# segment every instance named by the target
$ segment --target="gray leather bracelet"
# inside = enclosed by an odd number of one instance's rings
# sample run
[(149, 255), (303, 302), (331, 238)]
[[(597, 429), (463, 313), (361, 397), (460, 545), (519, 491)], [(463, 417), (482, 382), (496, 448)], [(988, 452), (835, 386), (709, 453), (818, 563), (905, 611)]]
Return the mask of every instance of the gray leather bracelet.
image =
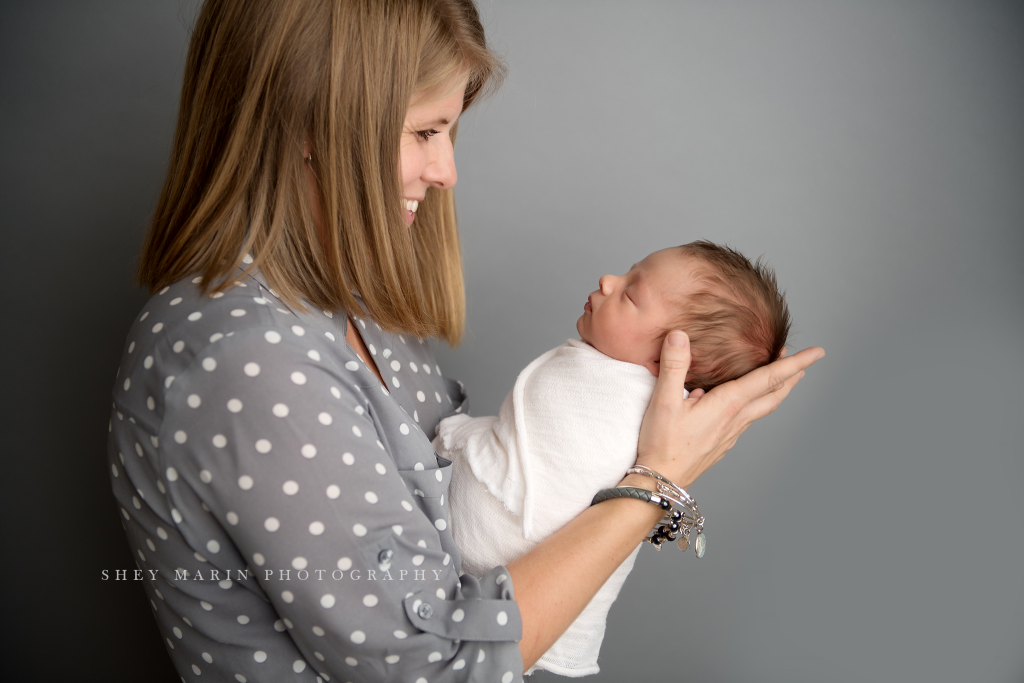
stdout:
[(665, 510), (665, 515), (660, 524), (644, 541), (650, 542), (659, 552), (664, 541), (675, 540), (682, 551), (689, 547), (689, 536), (692, 529), (696, 529), (697, 533), (694, 549), (698, 558), (704, 557), (706, 549), (706, 537), (703, 531), (704, 519), (697, 513), (694, 501), (688, 494), (683, 498), (671, 495), (666, 491), (655, 492), (637, 487), (622, 486), (600, 490), (594, 497), (591, 504), (594, 505), (613, 498), (630, 498), (654, 504)]

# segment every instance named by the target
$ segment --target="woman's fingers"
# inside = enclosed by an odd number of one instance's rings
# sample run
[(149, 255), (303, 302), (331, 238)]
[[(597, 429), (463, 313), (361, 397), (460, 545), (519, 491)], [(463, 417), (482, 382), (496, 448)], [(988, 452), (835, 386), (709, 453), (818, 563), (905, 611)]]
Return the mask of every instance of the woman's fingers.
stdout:
[(688, 398), (694, 402), (698, 401), (705, 393), (704, 389), (698, 388), (689, 393)]
[(803, 350), (793, 355), (782, 358), (763, 367), (753, 371), (731, 383), (730, 394), (735, 393), (730, 398), (739, 402), (744, 405), (764, 396), (781, 390), (792, 377), (814, 364), (818, 360), (824, 357), (825, 353), (821, 347), (812, 347)]

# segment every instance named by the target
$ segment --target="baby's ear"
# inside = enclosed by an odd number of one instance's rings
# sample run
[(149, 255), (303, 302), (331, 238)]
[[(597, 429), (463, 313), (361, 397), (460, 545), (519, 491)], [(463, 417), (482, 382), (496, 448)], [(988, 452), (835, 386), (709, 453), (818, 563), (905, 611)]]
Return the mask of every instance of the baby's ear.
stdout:
[(648, 362), (644, 364), (644, 367), (648, 369), (655, 377), (659, 376), (660, 372), (660, 364), (658, 360), (654, 360)]

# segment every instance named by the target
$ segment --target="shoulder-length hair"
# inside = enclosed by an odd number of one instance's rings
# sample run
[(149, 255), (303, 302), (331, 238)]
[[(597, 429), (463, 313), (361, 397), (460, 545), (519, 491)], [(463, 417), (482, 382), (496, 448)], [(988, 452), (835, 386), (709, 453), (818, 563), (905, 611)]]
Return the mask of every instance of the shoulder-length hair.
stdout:
[[(254, 257), (246, 272), (258, 268), (279, 295), (291, 305), (360, 313), (357, 291), (367, 314), (385, 329), (458, 343), (464, 329), (465, 301), (457, 223), (452, 190), (429, 188), (412, 227), (405, 225), (399, 167), (400, 138), (411, 97), (439, 93), (455, 78), (468, 77), (463, 110), (486, 88), (500, 82), (505, 68), (488, 48), (473, 0), (207, 0), (198, 16), (188, 52), (177, 125), (168, 174), (146, 236), (136, 277), (153, 291), (189, 275), (201, 274), (205, 294), (224, 290), (238, 280), (244, 254)], [(310, 192), (307, 164), (315, 178), (317, 193)], [(302, 152), (307, 143), (313, 152), (307, 163)]]

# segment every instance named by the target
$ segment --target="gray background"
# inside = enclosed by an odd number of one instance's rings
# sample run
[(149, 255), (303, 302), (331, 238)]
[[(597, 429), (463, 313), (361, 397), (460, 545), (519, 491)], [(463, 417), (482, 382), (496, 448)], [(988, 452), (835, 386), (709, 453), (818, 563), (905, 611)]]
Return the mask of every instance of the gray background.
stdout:
[[(829, 351), (778, 413), (750, 430), (728, 456), (692, 488), (709, 522), (707, 558), (644, 549), (610, 619), (597, 682), (660, 677), (674, 681), (1024, 681), (1024, 408), (1024, 191), (1024, 8), (1014, 2), (817, 1), (543, 2), (480, 0), (489, 35), (511, 66), (501, 93), (467, 116), (460, 129), (458, 195), (469, 292), (469, 333), (458, 351), (439, 351), (448, 374), (466, 381), (477, 415), (496, 411), (519, 370), (537, 355), (574, 334), (574, 320), (601, 273), (623, 271), (650, 251), (701, 237), (769, 258), (787, 291), (797, 327), (791, 348), (820, 344)], [(129, 274), (166, 166), (193, 0), (33, 2), (0, 4), (0, 180), (3, 394), (0, 516), (3, 543), (0, 671), (6, 680), (175, 680), (139, 586), (100, 581), (100, 569), (132, 568), (103, 465), (109, 390), (130, 318), (146, 299)]]

